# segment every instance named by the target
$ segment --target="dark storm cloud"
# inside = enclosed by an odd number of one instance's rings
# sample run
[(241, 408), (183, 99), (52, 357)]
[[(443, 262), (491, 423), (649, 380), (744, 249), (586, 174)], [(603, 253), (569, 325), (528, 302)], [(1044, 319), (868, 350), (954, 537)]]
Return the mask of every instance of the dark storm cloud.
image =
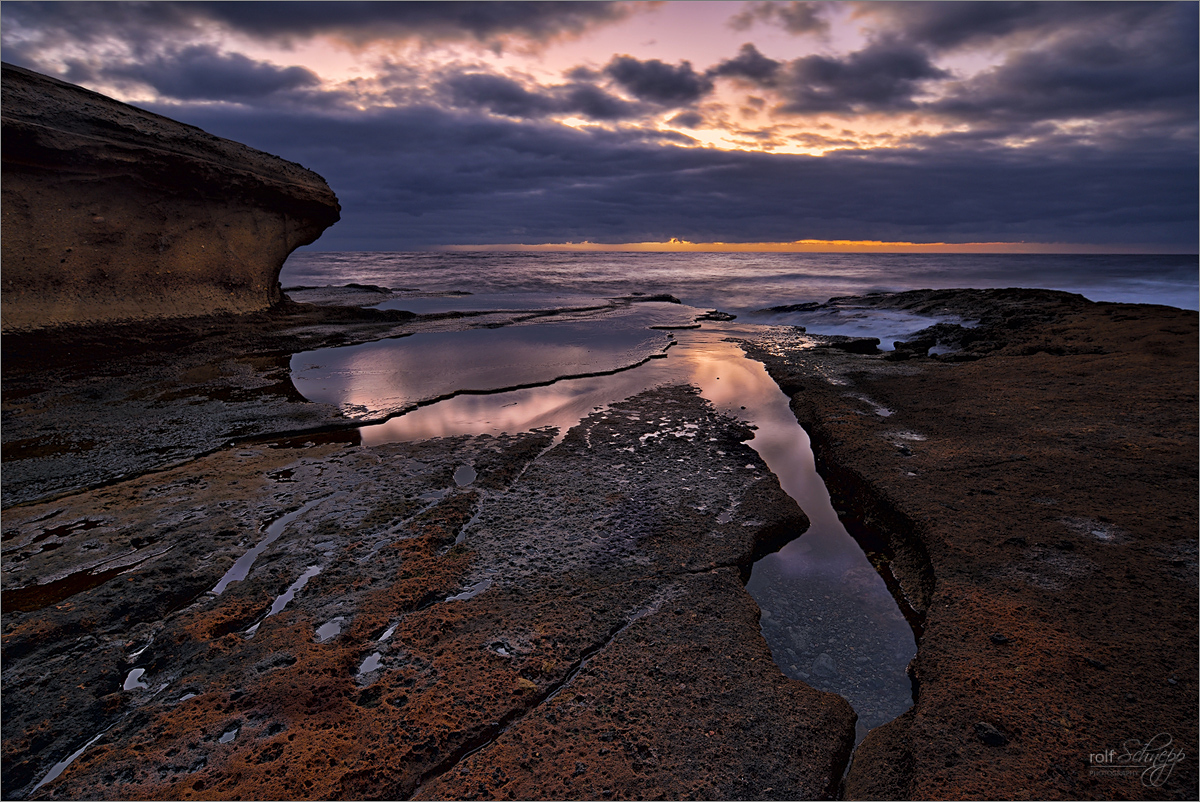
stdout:
[[(297, 161), (323, 174), (343, 201), (343, 220), (317, 243), (322, 249), (405, 249), (444, 244), (567, 241), (860, 239), (945, 241), (1020, 240), (1164, 244), (1194, 248), (1197, 237), (1197, 4), (872, 4), (858, 13), (875, 26), (858, 52), (775, 61), (750, 45), (706, 70), (616, 55), (603, 69), (570, 69), (559, 86), (540, 86), (476, 68), (430, 68), (423, 62), (396, 62), (369, 79), (320, 88), (311, 73), (193, 44), (193, 37), (214, 25), (277, 41), (331, 31), (351, 40), (404, 36), (482, 41), (509, 35), (543, 39), (615, 18), (628, 9), (612, 4), (266, 4), (32, 4), (4, 2), (4, 58), (39, 70), (40, 47), (69, 45), (71, 80), (148, 83), (165, 99), (152, 110)], [(681, 134), (638, 128), (639, 118), (676, 108), (673, 124), (692, 127), (705, 122), (693, 105), (710, 94), (718, 78), (764, 89), (745, 103), (801, 114), (914, 111), (968, 127), (889, 150), (858, 150), (834, 128), (792, 136), (795, 142), (848, 147), (820, 158), (696, 148)], [(973, 77), (954, 76), (934, 62), (940, 54), (983, 43), (1003, 55), (999, 64)], [(613, 130), (574, 130), (548, 120), (561, 113), (621, 123)], [(379, 91), (399, 107), (358, 111), (379, 101)], [(781, 12), (763, 10), (758, 18), (779, 23)], [(616, 86), (637, 100), (616, 97)]]
[(693, 110), (689, 110), (676, 115), (668, 121), (668, 124), (688, 128), (697, 128), (704, 124), (705, 120), (702, 114)]
[(1127, 119), (1134, 112), (1159, 110), (1174, 117), (1195, 119), (1198, 85), (1195, 64), (1171, 64), (1155, 70), (1112, 48), (1099, 46), (1084, 54), (1062, 52), (1022, 54), (998, 68), (954, 88), (946, 99), (932, 105), (933, 111), (965, 121), (1029, 120), (1087, 118), (1118, 114)]
[(933, 65), (926, 53), (907, 44), (890, 39), (871, 42), (867, 47), (842, 58), (815, 55), (802, 57), (789, 62), (777, 82), (781, 96), (785, 99), (783, 110), (800, 113), (831, 112), (861, 112), (912, 109), (916, 107), (912, 97), (923, 90), (923, 82), (948, 77), (949, 73)]
[(1105, 151), (1068, 144), (1012, 150), (982, 142), (896, 152), (845, 151), (820, 158), (677, 147), (651, 141), (643, 130), (580, 131), (546, 123), (523, 123), (425, 107), (325, 115), (195, 105), (153, 109), (304, 164), (325, 176), (343, 201), (343, 220), (320, 239), (321, 249), (407, 249), (455, 243), (665, 240), (673, 236), (699, 241), (793, 240), (798, 238), (969, 241), (1010, 239), (1113, 243), (1146, 242), (1193, 247), (1197, 236), (1197, 156), (1194, 142), (1130, 141), (1125, 149)]
[(608, 93), (595, 85), (579, 82), (530, 90), (511, 78), (487, 72), (455, 72), (438, 82), (437, 88), (450, 106), (485, 109), (497, 114), (517, 118), (536, 119), (555, 114), (578, 114), (592, 119), (605, 121), (629, 119), (640, 116), (647, 110), (639, 104), (629, 102)]
[(558, 90), (560, 98), (560, 108), (564, 111), (577, 113), (595, 120), (618, 120), (634, 118), (645, 113), (645, 109), (639, 105), (621, 99), (593, 85), (585, 83), (576, 83), (567, 85)]
[(745, 9), (730, 19), (729, 24), (736, 30), (746, 30), (757, 22), (777, 25), (794, 34), (823, 34), (829, 30), (829, 24), (823, 17), (825, 2), (753, 2)]
[(553, 101), (543, 94), (530, 92), (513, 79), (490, 73), (459, 73), (443, 80), (439, 87), (447, 96), (452, 106), (486, 108), (498, 114), (516, 117), (533, 118), (546, 116), (555, 110)]
[(744, 78), (760, 86), (773, 86), (775, 77), (783, 63), (762, 55), (752, 43), (744, 43), (737, 56), (723, 61), (708, 71), (710, 76), (727, 76)]
[(1156, 122), (1155, 117), (1174, 119), (1188, 130), (1194, 130), (1199, 89), (1197, 44), (1198, 6), (1193, 2), (1154, 7), (1154, 13), (1137, 28), (1110, 29), (1107, 17), (1104, 25), (1077, 24), (1051, 46), (1017, 50), (1000, 65), (966, 81), (954, 84), (944, 99), (932, 105), (934, 111), (964, 121), (1008, 122), (1116, 117), (1126, 125), (1131, 125)]
[(708, 75), (740, 78), (760, 87), (775, 89), (782, 101), (781, 111), (802, 114), (830, 112), (868, 112), (917, 109), (914, 96), (923, 91), (926, 82), (947, 79), (951, 74), (934, 65), (925, 51), (905, 42), (886, 38), (870, 42), (865, 48), (842, 57), (809, 55), (784, 63), (762, 55), (751, 42), (744, 44), (736, 57), (722, 61), (708, 71)]
[(285, 40), (332, 34), (359, 44), (390, 38), (469, 39), (484, 41), (510, 35), (535, 40), (547, 40), (563, 34), (578, 34), (593, 26), (619, 21), (634, 10), (630, 3), (614, 2), (184, 2), (125, 3), (121, 2), (4, 2), (5, 23), (30, 32), (39, 32), (50, 39), (63, 38), (78, 41), (93, 41), (102, 37), (144, 45), (164, 36), (191, 36), (215, 25), (256, 38)]
[[(212, 47), (199, 45), (183, 48), (178, 51), (154, 56), (137, 63), (120, 65), (104, 70), (89, 70), (80, 65), (72, 72), (87, 71), (90, 79), (128, 79), (151, 85), (161, 96), (189, 100), (203, 99), (244, 101), (263, 98), (274, 93), (316, 86), (320, 80), (313, 72), (301, 67), (279, 67), (268, 63), (252, 60), (240, 54), (222, 54)], [(73, 80), (81, 80), (73, 74)]]
[(684, 61), (677, 65), (671, 65), (656, 59), (644, 61), (625, 55), (614, 56), (603, 72), (639, 99), (668, 106), (687, 105), (694, 102), (712, 90), (712, 80), (705, 75), (694, 70), (690, 62)]
[[(782, 103), (776, 110), (800, 114), (899, 111), (913, 110), (990, 130), (989, 137), (1034, 135), (1035, 128), (1050, 121), (1093, 119), (1104, 137), (1122, 137), (1131, 125), (1159, 126), (1172, 119), (1178, 126), (1173, 135), (1187, 137), (1195, 130), (1198, 87), (1197, 28), (1200, 24), (1197, 3), (863, 3), (856, 14), (876, 23), (875, 31), (864, 48), (843, 56), (812, 55), (781, 63), (762, 55), (751, 43), (744, 44), (738, 55), (709, 69), (708, 75), (734, 77), (774, 91)], [(962, 79), (934, 63), (937, 53), (983, 43), (1002, 48), (1007, 54), (997, 66)]]
[(563, 34), (577, 34), (594, 25), (613, 22), (624, 18), (632, 11), (629, 3), (613, 2), (347, 2), (325, 3), (295, 2), (266, 3), (240, 2), (199, 3), (199, 13), (241, 32), (265, 38), (310, 37), (319, 34), (339, 34), (358, 42), (417, 35), (430, 38), (459, 38), (466, 35), (482, 41), (498, 36), (512, 34), (533, 39), (547, 39)]
[(1146, 22), (1171, 11), (1171, 7), (1185, 4), (1145, 2), (1035, 2), (856, 2), (856, 17), (876, 20), (880, 30), (902, 39), (937, 50), (947, 50), (970, 45), (985, 45), (1009, 37), (1035, 38), (1083, 29), (1099, 29), (1116, 32), (1142, 26)]

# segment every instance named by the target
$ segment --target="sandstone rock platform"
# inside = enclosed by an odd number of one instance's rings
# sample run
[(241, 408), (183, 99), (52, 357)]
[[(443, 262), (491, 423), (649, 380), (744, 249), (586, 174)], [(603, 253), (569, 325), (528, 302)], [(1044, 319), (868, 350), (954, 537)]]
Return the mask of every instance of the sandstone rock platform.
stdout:
[[(774, 663), (743, 581), (752, 559), (804, 530), (804, 517), (745, 441), (752, 433), (684, 386), (660, 387), (592, 413), (557, 442), (550, 431), (363, 446), (335, 408), (302, 400), (289, 382), (286, 355), (305, 349), (466, 325), (503, 326), (512, 316), (422, 318), (359, 308), (292, 305), (246, 317), (174, 322), (172, 339), (140, 326), (75, 331), (52, 365), (36, 360), (38, 334), (4, 338), (3, 793), (8, 798), (834, 798), (1194, 798), (1196, 794), (1197, 313), (1161, 307), (1094, 303), (1061, 292), (924, 291), (863, 297), (853, 303), (957, 316), (979, 325), (928, 330), (890, 353), (812, 347), (814, 339), (781, 327), (746, 345), (790, 396), (848, 527), (887, 570), (919, 619), (916, 707), (870, 733), (852, 755), (854, 714), (842, 700), (785, 677)], [(1182, 754), (1151, 748), (1167, 772), (1104, 773), (1092, 756), (1165, 735)], [(239, 559), (251, 561), (244, 578), (222, 583)], [(696, 437), (647, 437), (663, 427)]]
[[(844, 700), (783, 677), (758, 629), (758, 609), (742, 587), (752, 559), (802, 531), (807, 521), (745, 441), (751, 431), (716, 412), (690, 387), (657, 389), (590, 416), (554, 446), (551, 433), (472, 437), (372, 447), (298, 440), (225, 449), (183, 466), (46, 503), (6, 510), (4, 794), (59, 798), (337, 798), (606, 797), (799, 798), (834, 794), (853, 743), (853, 712)], [(100, 733), (90, 748), (53, 782), (34, 788), (55, 761)], [(258, 543), (267, 543), (243, 580), (221, 580)], [(646, 438), (665, 418), (694, 438)], [(704, 512), (732, 502), (737, 512), (723, 524)], [(281, 537), (269, 543), (270, 525), (294, 513)]]
[[(791, 397), (796, 416), (810, 434), (820, 469), (850, 527), (881, 534), (904, 593), (924, 619), (914, 670), (918, 691), (913, 710), (869, 734), (857, 750), (845, 784), (845, 798), (995, 798), (1192, 799), (1197, 794), (1197, 313), (1168, 307), (1090, 302), (1068, 293), (1022, 290), (949, 290), (880, 294), (835, 302), (973, 320), (974, 327), (939, 324), (884, 355), (866, 356), (805, 347), (794, 334), (769, 337), (750, 349)], [(925, 356), (934, 343), (955, 347), (949, 354)]]

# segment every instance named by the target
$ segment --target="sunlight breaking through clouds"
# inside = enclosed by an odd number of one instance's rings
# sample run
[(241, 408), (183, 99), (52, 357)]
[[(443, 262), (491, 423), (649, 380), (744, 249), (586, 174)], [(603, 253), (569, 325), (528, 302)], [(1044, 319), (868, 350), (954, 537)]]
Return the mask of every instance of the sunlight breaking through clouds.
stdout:
[[(378, 229), (370, 248), (505, 242), (498, 232), (523, 228), (540, 213), (537, 241), (662, 242), (675, 233), (740, 242), (788, 241), (799, 226), (814, 239), (913, 242), (1194, 243), (1197, 92), (1196, 4), (1186, 3), (631, 3), (4, 3), (3, 59), (68, 80), (299, 161), (326, 175), (357, 220)], [(546, 199), (547, 208), (500, 208), (509, 193)], [(364, 235), (344, 223), (322, 241), (339, 248)], [(722, 173), (720, 185), (701, 186), (679, 170)], [(957, 186), (978, 188), (971, 204), (956, 203)], [(365, 167), (355, 145), (377, 155), (373, 170)], [(679, 214), (696, 221), (695, 231), (676, 226)]]

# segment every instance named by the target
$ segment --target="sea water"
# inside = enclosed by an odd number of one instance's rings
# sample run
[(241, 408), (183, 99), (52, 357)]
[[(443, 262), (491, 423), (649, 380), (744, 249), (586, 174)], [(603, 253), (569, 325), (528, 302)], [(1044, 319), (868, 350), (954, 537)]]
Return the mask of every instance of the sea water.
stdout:
[(399, 253), (298, 251), (289, 258), (280, 277), (284, 287), (340, 285), (351, 282), (442, 293), (507, 294), (547, 293), (580, 297), (609, 297), (636, 292), (673, 294), (689, 305), (721, 309), (741, 316), (766, 307), (815, 301), (823, 302), (834, 296), (915, 289), (1022, 287), (1052, 289), (1082, 294), (1090, 300), (1163, 304), (1188, 309), (1200, 308), (1196, 255), (868, 254), (680, 253)]

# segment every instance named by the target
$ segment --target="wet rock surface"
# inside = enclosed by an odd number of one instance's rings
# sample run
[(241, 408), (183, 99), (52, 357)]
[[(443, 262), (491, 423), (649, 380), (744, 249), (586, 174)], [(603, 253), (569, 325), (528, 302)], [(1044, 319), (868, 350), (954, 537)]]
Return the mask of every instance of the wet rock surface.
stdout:
[[(807, 522), (745, 440), (750, 430), (713, 410), (691, 387), (656, 389), (590, 416), (552, 448), (552, 432), (457, 438), (371, 447), (301, 438), (225, 448), (177, 467), (44, 502), (8, 508), (4, 520), (4, 794), (40, 798), (303, 798), (540, 795), (592, 798), (672, 795), (685, 786), (702, 796), (793, 798), (833, 794), (853, 741), (853, 712), (843, 700), (785, 678), (771, 659), (742, 580), (755, 556), (802, 531)], [(91, 744), (51, 782), (35, 787), (60, 760)], [(229, 571), (252, 555), (245, 578), (229, 582)]]
[[(924, 357), (924, 338), (944, 343), (945, 331), (921, 333), (907, 354), (871, 356), (812, 349), (796, 335), (778, 329), (749, 348), (791, 397), (796, 416), (809, 432), (821, 471), (850, 531), (883, 531), (886, 542), (864, 545), (892, 553), (891, 567), (912, 606), (922, 613), (924, 629), (914, 667), (918, 691), (915, 709), (868, 735), (856, 752), (843, 790), (847, 798), (1195, 798), (1197, 791), (1197, 561), (1197, 406), (1197, 313), (1165, 307), (1092, 303), (1063, 292), (1000, 290), (915, 292), (859, 297), (850, 302), (979, 320), (978, 327), (957, 331), (959, 353)], [(1135, 755), (1144, 747), (1149, 759), (1097, 764), (1092, 756), (1104, 752)]]
[[(537, 325), (541, 321), (588, 321), (632, 306), (626, 298), (584, 308), (545, 309), (532, 314), (483, 312), (418, 315), (402, 310), (357, 309), (365, 294), (378, 302), (379, 292), (351, 287), (296, 292), (297, 302), (287, 299), (277, 308), (257, 314), (212, 316), (142, 324), (101, 326), (5, 335), (2, 342), (4, 371), (3, 416), (4, 506), (23, 503), (177, 464), (247, 438), (321, 433), (343, 439), (356, 437), (354, 428), (372, 415), (352, 419), (335, 405), (309, 402), (291, 381), (290, 358), (297, 352), (429, 333)], [(412, 407), (417, 397), (395, 409), (373, 412), (376, 420)]]
[[(655, 389), (589, 414), (556, 445), (550, 430), (364, 447), (344, 414), (296, 395), (285, 368), (292, 352), (424, 331), (537, 323), (524, 315), (414, 315), (357, 308), (383, 292), (355, 287), (255, 316), (4, 338), (3, 793), (8, 798), (634, 798), (639, 797), (802, 798), (835, 796), (854, 740), (854, 714), (844, 700), (818, 690), (827, 674), (854, 674), (855, 666), (804, 636), (804, 621), (763, 619), (762, 628), (787, 632), (798, 682), (777, 668), (743, 584), (753, 559), (803, 531), (805, 519), (746, 441), (751, 433), (684, 386)], [(941, 291), (850, 299), (979, 321), (957, 355), (851, 353), (777, 327), (748, 348), (791, 396), (846, 525), (879, 558), (920, 619), (916, 706), (860, 743), (841, 792), (850, 798), (1020, 797), (1194, 798), (1196, 791), (1196, 313), (1158, 307), (1094, 304), (1064, 293)], [(1157, 786), (1093, 770), (1088, 756), (1135, 741), (1161, 746), (1164, 732), (1186, 756)]]
[(7, 64), (3, 65), (3, 327), (5, 332), (97, 323), (264, 310), (283, 300), (277, 279), (285, 259), (297, 247), (311, 243), (340, 217), (340, 206), (323, 178), (299, 165), (32, 71)]
[(289, 303), (271, 312), (192, 319), (149, 326), (89, 327), (65, 331), (5, 335), (2, 341), (4, 369), (3, 418), (4, 506), (31, 501), (182, 462), (246, 437), (348, 428), (335, 406), (309, 403), (291, 383), (288, 360), (293, 351), (306, 345), (393, 336), (411, 331), (404, 324), (412, 314), (336, 309)]

